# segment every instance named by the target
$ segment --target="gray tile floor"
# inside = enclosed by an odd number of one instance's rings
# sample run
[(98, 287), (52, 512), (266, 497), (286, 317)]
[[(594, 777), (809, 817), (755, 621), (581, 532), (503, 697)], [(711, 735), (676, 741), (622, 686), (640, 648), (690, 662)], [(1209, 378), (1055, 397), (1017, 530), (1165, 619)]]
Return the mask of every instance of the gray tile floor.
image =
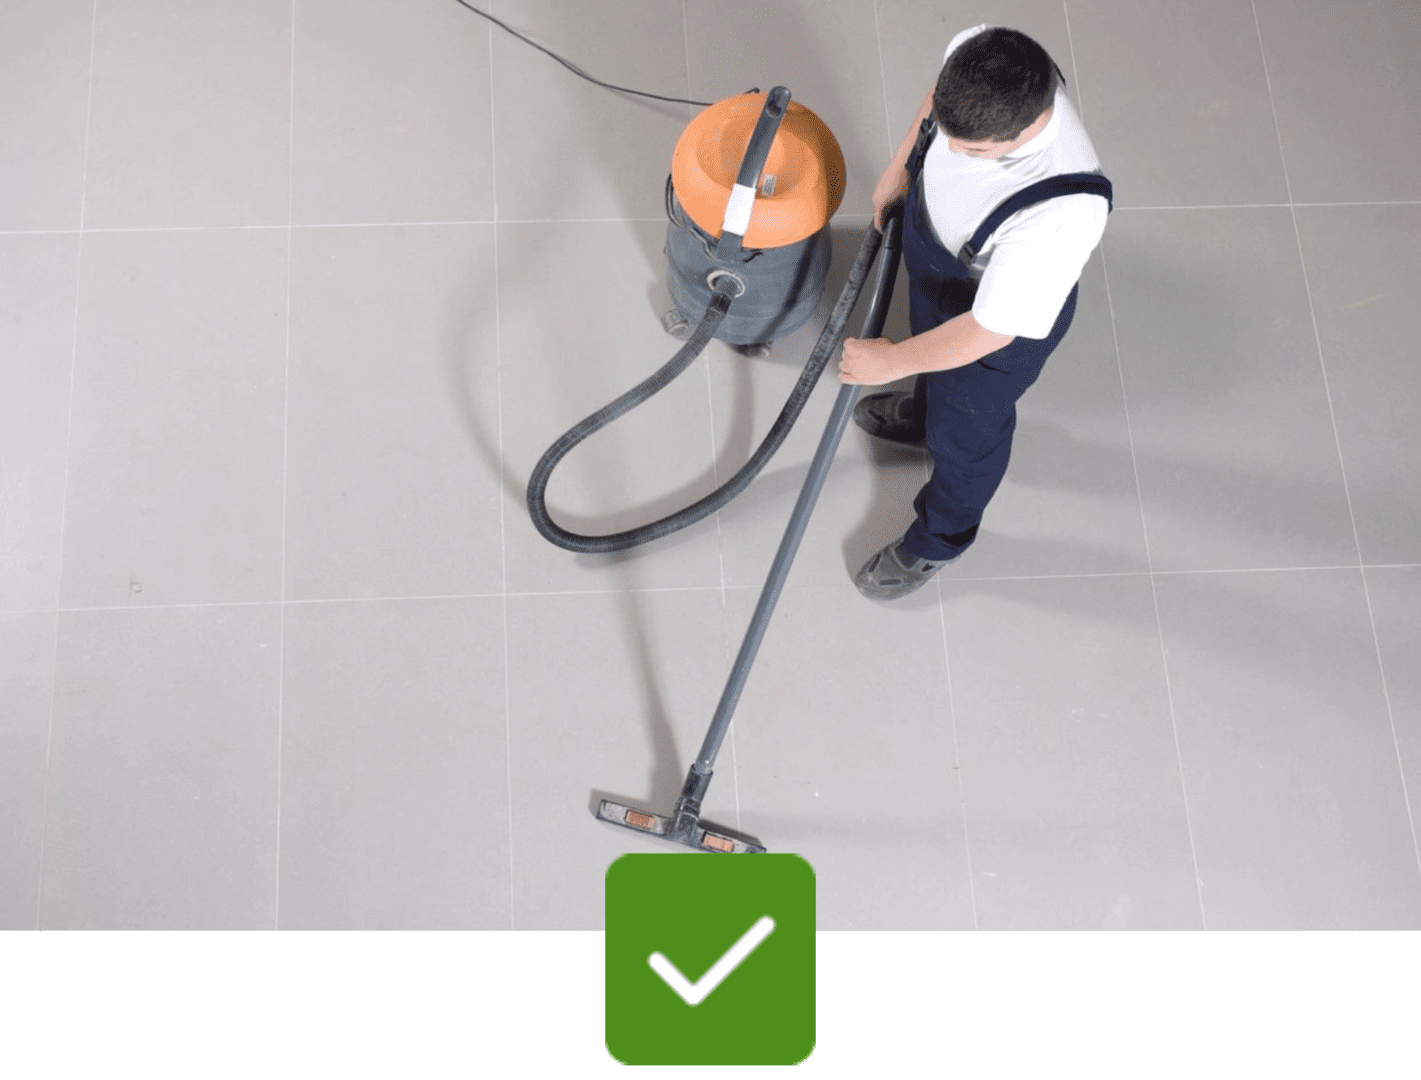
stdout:
[[(601, 928), (603, 869), (623, 850), (656, 850), (588, 813), (599, 795), (666, 807), (699, 743), (834, 393), (827, 377), (788, 444), (752, 489), (712, 520), (626, 556), (572, 556), (541, 541), (525, 514), (522, 486), (546, 444), (666, 359), (662, 192), (672, 146), (694, 110), (595, 88), (450, 0), (123, 0), (9, 0), (0, 54), (0, 926), (15, 928)], [(703, 101), (782, 82), (833, 127), (850, 164), (826, 311), (867, 222), (868, 194), (957, 31), (986, 20), (1025, 29), (1058, 59), (1117, 192), (1106, 240), (1085, 271), (1076, 326), (1022, 404), (1013, 464), (973, 550), (927, 588), (895, 606), (863, 601), (848, 575), (907, 524), (926, 459), (847, 436), (719, 763), (707, 813), (813, 862), (822, 928), (1421, 928), (1421, 372), (1421, 166), (1416, 4), (1319, 0), (1008, 0), (995, 4), (875, 0), (486, 0), (500, 17), (605, 80)], [(718, 343), (666, 393), (579, 449), (553, 480), (549, 503), (569, 527), (612, 532), (699, 497), (732, 472), (768, 427), (817, 333), (818, 319), (762, 361), (746, 362)]]

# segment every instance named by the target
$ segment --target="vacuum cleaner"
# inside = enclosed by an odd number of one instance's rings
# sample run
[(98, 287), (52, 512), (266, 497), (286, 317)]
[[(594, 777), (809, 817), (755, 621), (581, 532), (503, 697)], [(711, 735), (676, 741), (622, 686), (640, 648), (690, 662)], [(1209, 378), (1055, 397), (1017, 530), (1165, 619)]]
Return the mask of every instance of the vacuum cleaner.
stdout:
[(779, 85), (766, 94), (753, 91), (715, 103), (696, 116), (678, 141), (666, 185), (668, 288), (676, 308), (663, 317), (663, 326), (680, 337), (693, 318), (700, 320), (679, 351), (649, 378), (566, 432), (547, 450), (531, 472), (526, 501), (534, 525), (548, 542), (578, 553), (608, 553), (637, 546), (678, 531), (719, 510), (748, 486), (782, 444), (841, 339), (849, 311), (862, 288), (868, 267), (861, 256), (800, 377), (762, 444), (726, 483), (694, 504), (648, 525), (609, 535), (589, 536), (570, 532), (551, 520), (544, 496), (552, 471), (575, 446), (669, 384), (692, 364), (713, 336), (732, 345), (762, 345), (794, 332), (810, 319), (822, 296), (831, 254), (829, 220), (842, 201), (846, 176), (843, 154), (828, 127), (813, 112), (791, 100), (789, 89)]
[[(883, 253), (860, 338), (879, 338), (887, 315), (901, 251), (901, 201), (885, 209), (883, 230), (870, 226), (832, 312), (791, 395), (761, 446), (727, 483), (694, 504), (649, 525), (602, 537), (570, 533), (552, 521), (543, 502), (547, 481), (556, 465), (579, 443), (661, 389), (688, 367), (713, 336), (739, 346), (764, 344), (795, 331), (810, 319), (822, 295), (830, 256), (829, 219), (842, 200), (845, 177), (843, 155), (828, 129), (812, 112), (792, 101), (789, 89), (779, 85), (762, 97), (757, 90), (712, 105), (694, 120), (678, 142), (667, 187), (668, 286), (676, 307), (662, 322), (671, 333), (689, 326), (688, 312), (704, 310), (698, 325), (675, 356), (648, 379), (569, 430), (544, 454), (530, 477), (526, 498), (533, 523), (548, 541), (575, 552), (616, 552), (674, 532), (713, 513), (745, 488), (783, 442), (842, 336), (876, 258)], [(703, 744), (668, 816), (602, 799), (595, 814), (599, 819), (707, 853), (764, 853), (759, 839), (701, 821), (700, 808), (711, 779), (714, 762), (834, 456), (858, 399), (859, 387), (845, 384), (840, 390)], [(932, 125), (924, 121), (913, 154), (925, 153)]]

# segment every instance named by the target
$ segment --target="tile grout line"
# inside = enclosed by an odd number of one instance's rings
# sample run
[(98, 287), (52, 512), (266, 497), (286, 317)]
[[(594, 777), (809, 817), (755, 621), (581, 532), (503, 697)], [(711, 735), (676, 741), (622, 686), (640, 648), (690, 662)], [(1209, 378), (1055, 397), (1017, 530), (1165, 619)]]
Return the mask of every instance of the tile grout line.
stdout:
[[(1351, 570), (1419, 569), (1421, 563), (1342, 564), (1326, 566), (1254, 567), (1217, 569), (1153, 570), (1154, 577), (1181, 577), (1207, 575), (1269, 573), (1302, 573)], [(507, 591), (509, 597), (590, 596), (632, 593), (687, 593), (725, 590), (744, 591), (761, 587), (753, 583), (727, 584), (601, 589), (584, 589)], [(504, 594), (497, 592), (477, 593), (396, 595), (349, 597), (286, 598), (287, 606), (327, 604), (373, 603), (411, 603), (448, 600), (491, 599)], [(138, 604), (60, 606), (60, 613), (112, 611), (148, 611), (195, 608), (260, 606), (281, 603), (280, 599)], [(1083, 573), (959, 576), (948, 579), (954, 583), (1125, 578), (1149, 576), (1150, 570)], [(18, 615), (52, 613), (52, 606), (40, 608), (17, 608), (4, 610), (4, 615)], [(796, 587), (807, 589), (840, 588), (840, 582), (805, 582)]]
[[(973, 930), (981, 929), (976, 895), (969, 825), (953, 688), (950, 651), (948, 642), (946, 600), (943, 580), (940, 575), (934, 575), (934, 585), (936, 590), (943, 658), (948, 694), (947, 700), (949, 727), (952, 743), (952, 763), (950, 767), (956, 778), (958, 810), (961, 816), (966, 873)], [(878, 4), (875, 0), (874, 7), (875, 25), (878, 36), (878, 52), (885, 110), (888, 151), (891, 158), (895, 146), (886, 83), (886, 71), (882, 57), (882, 44)], [(930, 483), (932, 467), (930, 457), (927, 463), (919, 467), (925, 481)], [(907, 270), (904, 266), (901, 271), (906, 278)]]
[[(600, 218), (522, 219), (515, 218), (426, 221), (349, 222), (242, 225), (124, 227), (84, 228), (83, 232), (89, 235), (210, 231), (235, 231), (390, 228), (413, 228), (504, 224), (519, 225), (554, 225), (624, 223), (662, 223), (665, 217), (651, 218)], [(1416, 206), (1421, 205), (1421, 200), (1378, 200), (1240, 204), (1116, 205), (1117, 212), (1144, 211), (1228, 210)], [(81, 229), (0, 230), (0, 236), (77, 235)], [(868, 219), (872, 215), (843, 211), (835, 216), (841, 219)]]
[(1411, 834), (1418, 873), (1421, 874), (1421, 841), (1418, 837), (1417, 821), (1409, 796), (1405, 766), (1388, 686), (1379, 635), (1362, 555), (1360, 540), (1335, 410), (1307, 267), (1281, 134), (1257, 9), (1255, 0), (1250, 0), (1275, 130), (1298, 252), (1314, 335), (1320, 369), (1334, 435), (1334, 442), (1351, 524), (1371, 630), (1386, 711), (1395, 751), (1403, 801)]
[[(1157, 572), (1154, 568), (1132, 425), (1130, 420), (1122, 357), (1118, 337), (1118, 327), (1109, 280), (1106, 246), (1103, 236), (1100, 247), (1102, 275), (1105, 287), (1120, 389), (1145, 549), (1146, 564), (1155, 616), (1162, 670), (1179, 775), (1179, 782), (1202, 928), (1208, 930), (1207, 914), (1179, 732), (1179, 728), (1158, 594)], [(1072, 65), (1077, 87), (1077, 105), (1083, 124), (1085, 112), (1072, 42)], [(1069, 36), (1068, 0), (1063, 0), (1062, 6), (1067, 16), (1067, 27)]]
[(43, 901), (49, 801), (54, 729), (55, 700), (58, 688), (58, 675), (62, 589), (64, 543), (67, 521), (67, 500), (72, 459), (73, 412), (77, 371), (83, 244), (87, 196), (87, 167), (89, 154), (93, 93), (98, 0), (93, 0), (91, 15), (90, 57), (78, 234), (75, 274), (75, 293), (67, 417), (65, 459), (61, 497), (54, 613), (54, 636), (51, 671), (51, 689), (47, 727), (40, 821), (35, 930), (43, 930)]
[(947, 632), (946, 600), (943, 589), (943, 581), (937, 580), (938, 608), (945, 674), (947, 681), (947, 703), (954, 764), (950, 767), (956, 778), (959, 811), (961, 815), (966, 871), (973, 931), (980, 929), (980, 924), (975, 889), (971, 842), (964, 783), (960, 744), (956, 719), (955, 699)]
[[(725, 563), (723, 520), (722, 511), (714, 513), (719, 582), (717, 587), (721, 604), (722, 628), (724, 633), (723, 668), (728, 675), (733, 667), (735, 656), (732, 630), (728, 608), (728, 586)], [(716, 454), (716, 430), (713, 383), (708, 350), (702, 352), (701, 361), (705, 374), (710, 434), (710, 456), (713, 490), (720, 487)], [(743, 831), (742, 810), (740, 798), (738, 758), (736, 751), (736, 730), (733, 718), (727, 730), (731, 763), (730, 772), (735, 829)], [(689, 44), (689, 28), (685, 0), (681, 0), (681, 9), (686, 79), (686, 97), (690, 96), (690, 77), (691, 55)], [(689, 123), (692, 106), (685, 105)]]
[(296, 0), (291, 0), (289, 72), (288, 149), (288, 212), (287, 216), (286, 311), (283, 393), (283, 435), (279, 606), (278, 623), (278, 678), (276, 743), (274, 887), (273, 930), (280, 929), (283, 755), (284, 733), (285, 643), (287, 601), (287, 551), (289, 468), (289, 420), (290, 416), (293, 258), (294, 236), (294, 131), (296, 36)]
[(894, 133), (886, 77), (886, 71), (883, 59), (883, 48), (880, 11), (878, 0), (873, 1), (876, 53), (880, 70), (880, 87), (885, 113), (885, 126), (886, 152), (890, 163), (897, 147), (893, 140)]
[(1206, 910), (1184, 765), (1164, 631), (1158, 596), (1158, 578), (1169, 573), (1154, 570), (1141, 483), (1125, 384), (1122, 359), (1118, 339), (1118, 330), (1109, 280), (1105, 242), (1101, 240), (1101, 262), (1117, 362), (1117, 369), (1137, 495), (1153, 606), (1168, 708), (1184, 807), (1184, 811), (1202, 927), (1208, 929)]
[(499, 220), (496, 157), (494, 54), (493, 33), (486, 30), (488, 37), (490, 148), (490, 172), (494, 208), (492, 225), (494, 272), (494, 349), (496, 382), (499, 489), (501, 588), (505, 738), (505, 772), (507, 788), (507, 807), (509, 930), (516, 929), (515, 912), (514, 840), (513, 825), (514, 814), (513, 795), (511, 719), (511, 675), (509, 649), (509, 623), (506, 512), (506, 477), (503, 438), (503, 395), (501, 341), (501, 309), (499, 247)]
[[(728, 608), (729, 585), (725, 565), (725, 539), (722, 509), (714, 513), (719, 583), (717, 587), (721, 604), (723, 639), (723, 668), (728, 679), (738, 653)], [(713, 490), (720, 487), (716, 449), (717, 438), (715, 416), (713, 384), (709, 348), (702, 353), (700, 362), (705, 370), (710, 432), (710, 456)], [(727, 728), (725, 737), (729, 744), (732, 805), (736, 830), (744, 832), (739, 782), (739, 766), (736, 741), (736, 726), (733, 717)], [(690, 66), (689, 29), (685, 0), (682, 0), (683, 39), (686, 59), (686, 95), (690, 95)], [(712, 706), (713, 713), (720, 701), (717, 696), (717, 704)], [(693, 742), (693, 747), (699, 748), (699, 742)], [(688, 105), (686, 109), (688, 113), (692, 107)]]
[[(1267, 573), (1302, 573), (1353, 570), (1419, 569), (1421, 563), (1396, 563), (1392, 564), (1342, 564), (1326, 566), (1258, 567), (1216, 569), (1153, 570), (1154, 577), (1180, 577), (1208, 575)], [(755, 583), (739, 584), (724, 584), (605, 589), (584, 589), (507, 591), (509, 597), (594, 596), (630, 593), (687, 593), (717, 591), (745, 591), (760, 588)], [(286, 606), (329, 604), (373, 603), (411, 603), (450, 600), (491, 599), (505, 594), (497, 592), (480, 593), (397, 595), (351, 597), (285, 598)], [(58, 608), (61, 613), (113, 611), (147, 611), (217, 607), (265, 606), (283, 602), (272, 600), (65, 606)], [(960, 576), (947, 579), (955, 583), (1070, 580), (1098, 578), (1105, 579), (1149, 576), (1150, 570), (1084, 573)], [(7, 609), (3, 614), (12, 615), (52, 613), (53, 609), (48, 607)], [(819, 583), (807, 582), (796, 587), (807, 589), (840, 588), (840, 583)]]

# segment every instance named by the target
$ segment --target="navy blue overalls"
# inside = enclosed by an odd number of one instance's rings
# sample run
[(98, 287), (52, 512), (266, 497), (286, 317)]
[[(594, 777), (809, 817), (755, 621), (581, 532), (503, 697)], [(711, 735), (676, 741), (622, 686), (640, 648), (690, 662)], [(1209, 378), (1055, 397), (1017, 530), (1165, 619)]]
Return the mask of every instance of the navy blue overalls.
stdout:
[[(934, 463), (933, 476), (914, 501), (917, 518), (907, 532), (903, 545), (912, 556), (937, 561), (955, 558), (974, 541), (986, 507), (1005, 476), (1016, 419), (1015, 403), (1037, 379), (1047, 359), (1068, 331), (1076, 308), (1078, 285), (1072, 289), (1046, 339), (1019, 338), (969, 365), (918, 376), (915, 385), (915, 416), (925, 418), (925, 443)], [(1055, 175), (1015, 192), (984, 219), (958, 258), (938, 242), (923, 199), (922, 164), (927, 145), (921, 139), (907, 165), (910, 183), (904, 209), (902, 257), (910, 282), (910, 328), (915, 336), (971, 310), (978, 286), (967, 273), (973, 258), (1001, 222), (1023, 208), (1060, 195), (1086, 193), (1103, 195), (1113, 210), (1113, 185), (1098, 172)]]

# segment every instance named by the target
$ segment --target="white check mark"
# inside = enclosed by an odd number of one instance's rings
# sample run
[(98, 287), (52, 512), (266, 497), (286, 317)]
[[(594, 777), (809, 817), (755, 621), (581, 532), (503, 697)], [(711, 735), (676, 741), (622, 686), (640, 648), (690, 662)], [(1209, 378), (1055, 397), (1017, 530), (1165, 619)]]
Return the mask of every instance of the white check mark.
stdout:
[(774, 920), (768, 914), (758, 919), (752, 927), (693, 984), (659, 951), (651, 954), (648, 959), (649, 965), (688, 1005), (695, 1006), (705, 999), (775, 928)]

